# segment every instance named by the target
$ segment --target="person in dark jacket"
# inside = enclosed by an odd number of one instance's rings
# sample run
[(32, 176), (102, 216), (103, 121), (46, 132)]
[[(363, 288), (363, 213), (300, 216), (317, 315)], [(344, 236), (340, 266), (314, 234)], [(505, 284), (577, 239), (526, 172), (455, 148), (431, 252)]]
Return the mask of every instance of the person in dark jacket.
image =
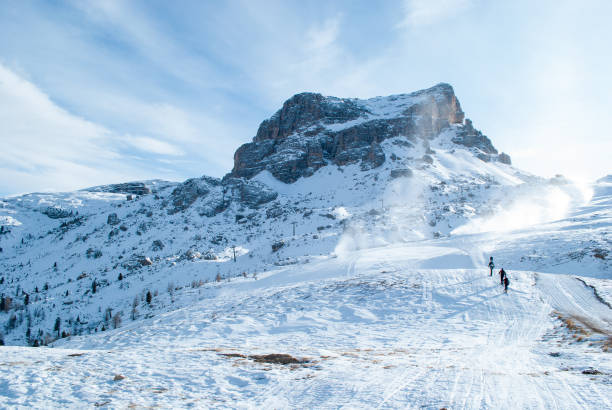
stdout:
[(507, 276), (505, 271), (502, 267), (500, 271), (499, 270), (500, 280), (500, 284), (503, 285), (504, 285), (504, 278), (508, 277)]
[(488, 265), (490, 269), (490, 276), (492, 276), (492, 273), (495, 266), (493, 261), (493, 257), (491, 255), (490, 260)]
[(508, 292), (509, 280), (507, 276), (504, 276), (503, 285), (504, 283), (504, 293), (506, 293)]

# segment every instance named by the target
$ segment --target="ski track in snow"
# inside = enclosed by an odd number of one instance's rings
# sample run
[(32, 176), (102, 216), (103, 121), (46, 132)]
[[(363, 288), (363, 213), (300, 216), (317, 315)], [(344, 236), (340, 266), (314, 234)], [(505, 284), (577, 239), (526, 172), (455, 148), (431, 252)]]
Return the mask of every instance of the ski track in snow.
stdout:
[[(521, 408), (610, 408), (612, 393), (612, 364), (608, 355), (596, 347), (561, 341), (558, 319), (551, 312), (582, 316), (603, 327), (612, 323), (612, 310), (595, 298), (592, 290), (571, 276), (510, 272), (511, 290), (505, 295), (496, 276), (488, 276), (485, 269), (414, 269), (414, 255), (419, 253), (434, 258), (449, 254), (446, 249), (394, 247), (353, 252), (340, 258), (268, 272), (257, 281), (249, 279), (210, 288), (209, 297), (191, 306), (101, 334), (61, 341), (55, 349), (8, 347), (0, 350), (0, 407), (80, 407), (84, 405), (237, 408)], [(257, 363), (248, 358), (224, 356), (220, 353), (253, 354), (284, 353), (310, 360), (305, 366)], [(604, 374), (593, 376), (582, 374), (581, 370), (592, 366)], [(112, 381), (116, 373), (125, 376), (124, 380)], [(548, 355), (552, 351), (562, 352), (558, 358)]]

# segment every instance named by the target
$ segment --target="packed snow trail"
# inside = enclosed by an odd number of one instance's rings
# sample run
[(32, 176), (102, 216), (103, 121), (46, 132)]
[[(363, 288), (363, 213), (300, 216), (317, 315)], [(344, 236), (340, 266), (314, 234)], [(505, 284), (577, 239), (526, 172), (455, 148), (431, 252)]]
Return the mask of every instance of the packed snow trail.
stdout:
[[(65, 340), (56, 349), (7, 347), (0, 350), (0, 406), (81, 407), (86, 403), (113, 407), (140, 406), (238, 408), (500, 408), (611, 408), (612, 366), (609, 353), (603, 353), (599, 346), (572, 340), (552, 311), (569, 311), (575, 305), (566, 296), (575, 294), (578, 302), (597, 314), (592, 321), (610, 320), (610, 311), (582, 282), (570, 277), (508, 271), (511, 282), (509, 294), (505, 294), (497, 276), (489, 277), (487, 269), (426, 269), (419, 267), (432, 261), (467, 263), (463, 252), (446, 248), (397, 246), (351, 252), (335, 258), (260, 274), (260, 280), (247, 279), (203, 287), (200, 303), (108, 332)], [(257, 362), (248, 356), (272, 353), (289, 354), (307, 363), (288, 365)], [(592, 367), (600, 373), (588, 375), (581, 372)], [(115, 374), (126, 378), (114, 382)]]

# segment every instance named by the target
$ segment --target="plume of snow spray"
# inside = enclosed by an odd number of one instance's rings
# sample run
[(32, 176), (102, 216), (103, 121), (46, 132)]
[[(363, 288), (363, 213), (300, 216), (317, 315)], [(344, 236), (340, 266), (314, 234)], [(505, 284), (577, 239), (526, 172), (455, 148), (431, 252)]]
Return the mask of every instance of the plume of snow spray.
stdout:
[(427, 183), (420, 177), (397, 179), (388, 184), (381, 197), (373, 198), (370, 204), (371, 210), (362, 218), (354, 219), (348, 224), (335, 249), (335, 254), (341, 257), (349, 252), (357, 250), (383, 246), (393, 243), (421, 240), (425, 238), (423, 226), (427, 223), (423, 213), (426, 205)]
[(525, 185), (513, 188), (513, 192), (505, 194), (494, 207), (490, 215), (476, 218), (452, 231), (450, 235), (473, 234), (492, 232), (503, 232), (528, 228), (538, 224), (554, 221), (566, 217), (571, 209), (584, 203), (590, 199), (592, 192), (576, 184), (549, 184), (534, 187)]
[[(486, 266), (488, 259), (500, 245), (500, 234), (514, 230), (527, 229), (536, 225), (562, 219), (568, 216), (572, 210), (577, 206), (583, 205), (591, 199), (593, 192), (589, 185), (577, 183), (558, 183), (554, 180), (547, 184), (534, 186), (525, 184), (521, 186), (508, 188), (512, 196), (510, 200), (499, 199), (492, 212), (487, 216), (476, 218), (450, 232), (455, 237), (466, 251), (470, 254), (475, 266)], [(469, 237), (472, 235), (478, 235), (478, 237)]]

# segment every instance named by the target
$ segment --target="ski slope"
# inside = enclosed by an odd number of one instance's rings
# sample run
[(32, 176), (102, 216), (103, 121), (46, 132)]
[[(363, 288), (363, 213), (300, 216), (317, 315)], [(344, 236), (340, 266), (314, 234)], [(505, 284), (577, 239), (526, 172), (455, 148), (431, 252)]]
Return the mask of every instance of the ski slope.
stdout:
[[(193, 290), (198, 303), (108, 332), (56, 341), (55, 348), (7, 347), (0, 349), (0, 407), (84, 407), (93, 405), (110, 407), (287, 408), (551, 408), (610, 408), (612, 404), (612, 359), (601, 348), (612, 333), (612, 310), (598, 299), (591, 288), (572, 276), (509, 271), (511, 291), (504, 295), (497, 276), (489, 277), (485, 267), (470, 265), (465, 252), (457, 248), (439, 246), (398, 245), (348, 252), (306, 264), (283, 267), (253, 277), (212, 284)], [(581, 342), (559, 319), (576, 316), (594, 325)], [(287, 354), (306, 362), (285, 365), (256, 362), (250, 355)], [(463, 268), (434, 268), (454, 261)], [(114, 382), (116, 374), (125, 378)]]

